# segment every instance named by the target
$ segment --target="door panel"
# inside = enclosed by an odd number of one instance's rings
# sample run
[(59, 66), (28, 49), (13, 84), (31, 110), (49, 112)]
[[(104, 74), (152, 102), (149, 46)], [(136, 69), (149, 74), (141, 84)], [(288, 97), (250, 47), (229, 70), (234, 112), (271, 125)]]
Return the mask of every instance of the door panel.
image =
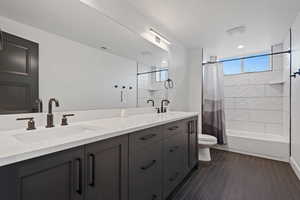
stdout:
[(33, 112), (37, 112), (37, 105), (34, 104), (38, 97), (38, 44), (16, 36), (7, 33), (3, 33), (4, 37), (4, 46), (3, 50), (0, 50), (0, 92), (1, 96), (0, 105), (0, 114), (20, 113)]

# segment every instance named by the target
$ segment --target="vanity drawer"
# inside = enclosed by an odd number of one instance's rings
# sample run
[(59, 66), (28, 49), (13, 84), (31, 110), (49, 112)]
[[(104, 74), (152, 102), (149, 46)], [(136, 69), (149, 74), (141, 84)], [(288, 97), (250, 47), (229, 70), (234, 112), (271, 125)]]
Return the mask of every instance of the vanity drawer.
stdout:
[(188, 135), (182, 134), (178, 134), (173, 136), (172, 136), (165, 139), (164, 144), (164, 196), (165, 198), (169, 196), (170, 194), (174, 189), (182, 180), (188, 170)]
[(167, 199), (177, 186), (183, 179), (185, 175), (185, 174), (182, 170), (180, 166), (174, 166), (164, 173), (164, 195), (163, 193), (164, 199)]
[(187, 128), (186, 127), (186, 121), (182, 120), (184, 121), (178, 121), (170, 123), (164, 126), (164, 137), (167, 137), (178, 134), (182, 134), (186, 133)]
[(129, 200), (162, 200), (162, 145), (162, 141), (159, 141), (151, 145), (149, 145), (144, 148), (135, 151), (131, 153), (130, 168), (130, 196)]
[(163, 132), (162, 127), (156, 127), (152, 128), (144, 130), (131, 134), (130, 135), (130, 145), (133, 145), (135, 149), (146, 146), (154, 142), (159, 141), (163, 139)]
[(131, 149), (130, 160), (130, 173), (129, 171), (130, 177), (130, 188), (129, 199), (132, 200), (141, 200), (141, 199), (145, 200), (149, 199), (150, 200), (162, 200), (162, 145), (162, 141), (159, 141), (151, 145), (149, 145), (144, 148), (136, 150)]

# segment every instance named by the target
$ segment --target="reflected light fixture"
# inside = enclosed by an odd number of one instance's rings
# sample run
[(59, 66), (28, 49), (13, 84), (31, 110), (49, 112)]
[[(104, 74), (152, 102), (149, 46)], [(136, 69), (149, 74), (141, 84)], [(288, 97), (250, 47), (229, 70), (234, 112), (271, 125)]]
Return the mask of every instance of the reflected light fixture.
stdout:
[(156, 31), (154, 29), (150, 28), (150, 32), (157, 38), (155, 38), (156, 42), (160, 43), (160, 41), (162, 41), (167, 44), (169, 45), (172, 43), (167, 39), (165, 38), (167, 37), (165, 37)]

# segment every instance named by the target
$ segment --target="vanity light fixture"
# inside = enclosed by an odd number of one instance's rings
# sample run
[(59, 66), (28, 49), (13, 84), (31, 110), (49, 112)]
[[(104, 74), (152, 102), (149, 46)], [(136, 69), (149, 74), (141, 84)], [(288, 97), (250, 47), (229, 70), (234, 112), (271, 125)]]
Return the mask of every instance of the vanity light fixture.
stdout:
[(154, 29), (150, 28), (150, 31), (155, 37), (156, 42), (160, 43), (160, 41), (162, 41), (167, 44), (169, 45), (172, 43), (167, 39), (165, 38), (167, 37), (165, 37), (156, 31)]

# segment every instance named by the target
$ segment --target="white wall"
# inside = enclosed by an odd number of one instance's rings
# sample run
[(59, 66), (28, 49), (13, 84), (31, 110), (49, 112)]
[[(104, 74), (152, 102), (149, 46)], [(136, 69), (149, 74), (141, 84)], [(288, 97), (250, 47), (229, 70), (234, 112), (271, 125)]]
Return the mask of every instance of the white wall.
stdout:
[(202, 68), (202, 49), (194, 49), (188, 51), (188, 77), (189, 91), (188, 89), (189, 97), (189, 108), (188, 106), (189, 111), (195, 112), (199, 112), (199, 118), (198, 125), (200, 131), (202, 127), (202, 118), (201, 113), (202, 105), (201, 107), (202, 101)]
[[(61, 106), (58, 110), (79, 110), (101, 108), (132, 107), (136, 105), (136, 61), (122, 57), (113, 55), (81, 44), (53, 34), (10, 20), (6, 18), (0, 17), (0, 22), (2, 30), (39, 43), (39, 85), (40, 97), (44, 102), (45, 110), (47, 105), (46, 102), (50, 97), (54, 97), (60, 100)], [(126, 103), (120, 103), (120, 90), (114, 88), (114, 84), (129, 86), (133, 86), (133, 90), (127, 91)]]
[[(299, 114), (300, 108), (300, 76), (296, 76), (298, 77), (294, 79), (292, 79), (292, 97), (291, 95), (292, 105), (291, 103), (292, 109), (291, 114), (292, 130), (291, 137), (292, 157), (291, 161), (295, 170), (298, 174), (300, 179), (300, 122), (300, 112)], [(297, 72), (300, 67), (300, 14), (299, 14), (292, 27), (292, 72)]]

